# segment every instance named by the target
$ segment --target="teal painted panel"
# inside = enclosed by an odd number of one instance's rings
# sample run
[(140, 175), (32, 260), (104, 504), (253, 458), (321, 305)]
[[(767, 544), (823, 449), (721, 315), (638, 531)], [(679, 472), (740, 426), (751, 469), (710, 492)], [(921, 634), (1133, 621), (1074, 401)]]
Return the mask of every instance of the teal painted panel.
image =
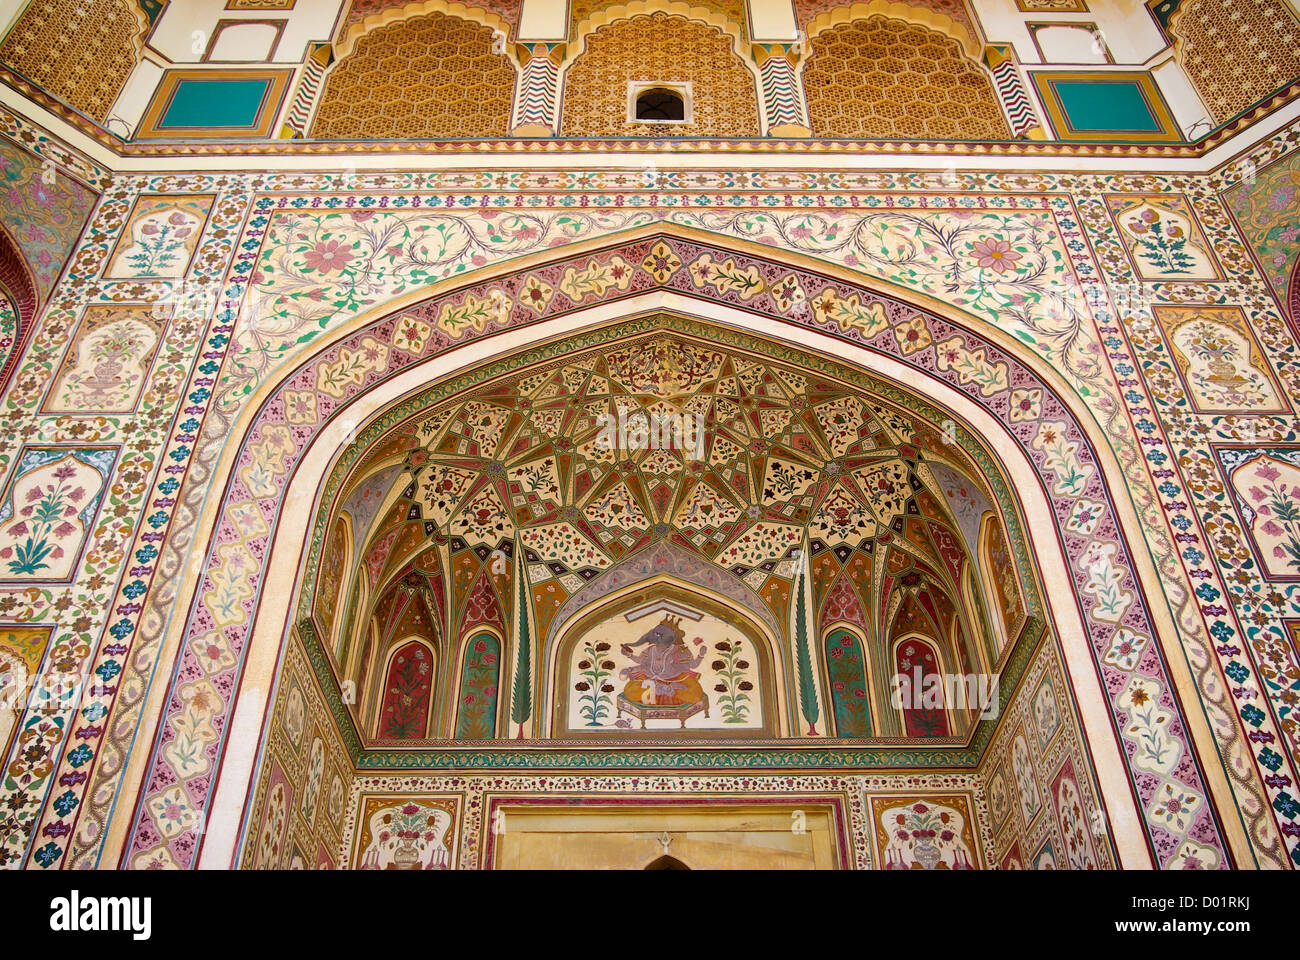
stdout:
[(1133, 81), (1058, 81), (1051, 83), (1071, 128), (1076, 131), (1161, 133), (1163, 128), (1145, 98), (1141, 86)]
[(491, 634), (485, 632), (473, 638), (466, 649), (463, 667), (456, 735), (456, 739), (492, 739), (495, 732), (499, 668), (499, 649), (497, 639)]
[(857, 738), (870, 737), (872, 733), (867, 685), (861, 646), (857, 638), (848, 630), (836, 630), (826, 638), (826, 660), (831, 683), (831, 694), (837, 735), (842, 738)]
[(168, 105), (157, 125), (157, 129), (198, 128), (254, 128), (271, 79), (262, 77), (253, 79), (183, 79), (179, 81)]

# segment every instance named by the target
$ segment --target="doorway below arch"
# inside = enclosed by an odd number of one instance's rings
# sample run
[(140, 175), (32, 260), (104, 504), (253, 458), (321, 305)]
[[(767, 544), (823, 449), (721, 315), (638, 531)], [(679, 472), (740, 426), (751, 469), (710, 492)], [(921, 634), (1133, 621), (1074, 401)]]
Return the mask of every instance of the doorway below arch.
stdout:
[(501, 798), (490, 805), (494, 834), (487, 866), (496, 869), (634, 869), (657, 870), (744, 869), (832, 869), (844, 866), (846, 797), (772, 798), (775, 803), (756, 798), (742, 802), (706, 798), (680, 802), (611, 797), (596, 803), (585, 797), (578, 806), (572, 797)]

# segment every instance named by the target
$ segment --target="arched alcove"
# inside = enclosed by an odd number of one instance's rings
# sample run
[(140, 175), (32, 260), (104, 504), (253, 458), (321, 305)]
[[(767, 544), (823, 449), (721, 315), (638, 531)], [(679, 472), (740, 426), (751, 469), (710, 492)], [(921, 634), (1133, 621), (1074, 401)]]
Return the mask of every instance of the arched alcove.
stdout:
[[(364, 425), (332, 469), (331, 496), (318, 509), (298, 617), (311, 620), (339, 684), (354, 683), (363, 707), (357, 724), (381, 739), (486, 739), (507, 734), (497, 719), (500, 685), (520, 688), (525, 668), (544, 678), (519, 704), (534, 738), (800, 736), (792, 717), (802, 712), (807, 734), (820, 736), (838, 710), (844, 738), (967, 740), (972, 727), (968, 711), (950, 711), (926, 730), (880, 708), (864, 710), (865, 726), (854, 728), (827, 672), (856, 658), (861, 672), (853, 696), (888, 704), (894, 640), (920, 630), (950, 673), (991, 670), (1007, 629), (986, 612), (1006, 605), (976, 594), (1000, 575), (1019, 583), (1020, 567), (1004, 546), (996, 575), (968, 533), (992, 517), (1026, 543), (1011, 487), (981, 442), (912, 393), (809, 355), (742, 340), (685, 317), (663, 313), (612, 345), (606, 336), (569, 338), (558, 352), (520, 354), (503, 376), (487, 371), (411, 395)], [(393, 685), (377, 664), (416, 625), (405, 620), (413, 609), (425, 615), (430, 635), (457, 638), (438, 683), (430, 730), (382, 736), (374, 684)], [(846, 604), (864, 612), (862, 641), (845, 661), (843, 643), (822, 649), (818, 623)], [(1012, 643), (1042, 606), (1036, 586), (1013, 588)], [(375, 595), (348, 623), (335, 624), (339, 596)], [(526, 665), (516, 643), (521, 612), (536, 630)], [(806, 580), (811, 611), (800, 625), (796, 608)], [(339, 653), (368, 641), (360, 660)]]
[(508, 130), (516, 80), (516, 67), (505, 53), (501, 27), (469, 18), (469, 12), (459, 8), (466, 16), (453, 15), (454, 7), (382, 24), (350, 41), (349, 50), (327, 74), (309, 135), (320, 138), (406, 139), (505, 136)]
[(23, 347), (35, 323), (39, 302), (38, 291), (27, 264), (18, 246), (5, 228), (0, 227), (0, 391), (6, 386), (15, 369)]
[[(659, 10), (623, 18), (603, 25), (582, 37), (579, 52), (563, 67), (560, 134), (567, 137), (652, 136), (753, 137), (761, 135), (757, 77), (751, 64), (738, 53), (739, 40), (715, 25), (675, 12)], [(684, 97), (685, 120), (665, 123), (638, 120), (635, 111), (637, 89), (645, 87), (670, 87)], [(672, 58), (664, 59), (661, 53), (672, 49)]]
[(788, 711), (778, 693), (786, 673), (777, 640), (740, 606), (692, 586), (661, 577), (590, 606), (561, 628), (547, 668), (551, 691), (549, 729), (555, 737), (615, 739), (625, 736), (736, 738), (778, 735)]
[[(956, 425), (962, 447), (985, 445), (989, 465), (1017, 490), (1019, 523), (1028, 529), (1055, 530), (1069, 513), (1053, 505), (1060, 495), (1051, 469), (1025, 455), (1035, 424), (1017, 427), (980, 386), (933, 367), (933, 350), (906, 353), (891, 346), (904, 340), (889, 333), (868, 343), (847, 324), (810, 330), (810, 319), (780, 315), (766, 297), (750, 299), (744, 311), (715, 299), (701, 285), (670, 291), (656, 288), (653, 280), (637, 279), (635, 285), (611, 286), (612, 294), (520, 326), (511, 324), (468, 331), (462, 343), (476, 343), (472, 352), (441, 348), (425, 357), (394, 353), (390, 368), (319, 406), (311, 425), (295, 435), (291, 453), (284, 453), (277, 498), (303, 508), (281, 514), (270, 504), (266, 515), (277, 517), (267, 568), (274, 574), (275, 589), (264, 591), (260, 571), (249, 583), (257, 592), (255, 621), (249, 637), (259, 668), (246, 683), (267, 683), (267, 652), (280, 648), (297, 588), (314, 578), (313, 563), (276, 565), (277, 557), (308, 559), (314, 511), (336, 492), (323, 483), (343, 449), (378, 416), (381, 431), (404, 420), (393, 407), (467, 370), (492, 378), (520, 370), (513, 355), (532, 345), (553, 361), (581, 351), (579, 337), (635, 336), (662, 327), (662, 311), (714, 326), (713, 340), (750, 345), (757, 339), (780, 350), (796, 350), (852, 366), (854, 377), (884, 378), (893, 389), (935, 405)], [(1035, 537), (1016, 561), (1045, 605), (1043, 613), (1062, 655), (1095, 775), (1078, 763), (1072, 769), (1094, 801), (1125, 811), (1122, 819), (1111, 818), (1118, 857), (1125, 863), (1147, 863), (1141, 813), (1129, 806), (1125, 782), (1132, 776), (1108, 712), (1106, 694), (1093, 688), (1102, 643), (1114, 632), (1086, 613), (1093, 606), (1068, 573), (1091, 560), (1080, 538)], [(957, 342), (999, 368), (1020, 389), (1041, 390), (1055, 429), (1066, 431), (1074, 454), (1091, 467), (1082, 492), (1108, 509), (1129, 509), (1105, 491), (1116, 469), (1106, 453), (1099, 462), (1087, 421), (1075, 417), (1058, 381), (1022, 361), (1008, 342), (985, 339), (953, 316), (927, 312), (923, 318), (932, 341)], [(733, 258), (727, 269), (754, 270), (758, 278), (789, 275), (789, 281), (843, 300), (851, 294), (859, 307), (883, 310), (886, 333), (893, 311), (884, 295), (819, 275), (807, 264), (774, 263), (676, 236), (652, 237), (560, 262), (541, 276), (558, 285), (567, 269), (635, 271), (653, 245), (684, 264)], [(278, 391), (302, 389), (338, 358), (338, 349), (356, 339), (388, 336), (383, 318), (344, 332), (266, 392), (264, 401), (235, 432), (250, 449), (276, 435), (273, 424), (284, 408)], [(251, 757), (226, 763), (202, 857), (226, 862), (234, 854), (240, 821), (256, 822), (257, 811), (242, 804), (253, 775)], [(1158, 624), (1148, 615), (1133, 574), (1151, 575), (1121, 540), (1107, 544), (1107, 558), (1120, 565), (1130, 615), (1125, 622), (1155, 633)], [(859, 767), (882, 761), (873, 753), (826, 741), (818, 735), (784, 740), (784, 749), (815, 748), (817, 756)], [(815, 642), (796, 658), (796, 670), (820, 674), (822, 657)], [(264, 716), (266, 695), (241, 697), (235, 716)], [(809, 686), (790, 678), (784, 696), (806, 710)], [(675, 753), (676, 763), (717, 762), (707, 747), (699, 754)], [(510, 630), (534, 643), (547, 632), (531, 623)], [(915, 322), (918, 306), (914, 303), (897, 308), (899, 321)], [(454, 745), (431, 757), (433, 763), (457, 763)], [(494, 763), (492, 748), (476, 747), (477, 763)], [(433, 303), (416, 315), (436, 318), (439, 307)], [(814, 708), (823, 716), (827, 707), (823, 689)], [(396, 762), (387, 757), (367, 755), (367, 764)], [(525, 737), (535, 737), (534, 718), (526, 718)]]
[(810, 54), (801, 72), (814, 137), (1012, 140), (990, 75), (965, 51), (963, 43), (932, 28), (879, 14), (830, 25), (810, 34)]

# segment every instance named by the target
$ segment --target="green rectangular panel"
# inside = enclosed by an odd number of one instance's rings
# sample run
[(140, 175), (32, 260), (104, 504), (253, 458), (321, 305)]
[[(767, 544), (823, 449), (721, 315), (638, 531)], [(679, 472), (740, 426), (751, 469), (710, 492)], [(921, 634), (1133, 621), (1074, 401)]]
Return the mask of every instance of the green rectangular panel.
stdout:
[(179, 81), (163, 115), (158, 122), (158, 129), (201, 128), (255, 128), (271, 79), (260, 77), (255, 79), (183, 79)]
[(1146, 99), (1140, 84), (1130, 80), (1115, 81), (1093, 80), (1070, 81), (1056, 80), (1051, 83), (1072, 129), (1076, 131), (1161, 133), (1162, 128)]

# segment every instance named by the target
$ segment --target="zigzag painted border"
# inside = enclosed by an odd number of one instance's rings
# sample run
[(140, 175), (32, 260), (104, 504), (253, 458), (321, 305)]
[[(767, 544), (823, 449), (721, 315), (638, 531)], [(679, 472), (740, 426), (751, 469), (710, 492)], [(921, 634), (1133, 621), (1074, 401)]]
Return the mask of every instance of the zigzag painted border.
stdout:
[(1013, 134), (1019, 137), (1038, 122), (1032, 106), (1013, 62), (1007, 60), (992, 69), (995, 85)]
[(306, 136), (309, 118), (317, 96), (323, 84), (323, 80), (327, 67), (313, 58), (308, 58), (301, 82), (287, 116), (287, 125), (300, 135)]
[(538, 124), (555, 131), (557, 127), (559, 76), (559, 68), (549, 57), (535, 56), (524, 65), (520, 78), (512, 126), (517, 127), (526, 124)]
[(782, 57), (772, 57), (760, 65), (761, 89), (768, 127), (784, 124), (808, 125), (806, 108), (799, 81), (791, 64)]

